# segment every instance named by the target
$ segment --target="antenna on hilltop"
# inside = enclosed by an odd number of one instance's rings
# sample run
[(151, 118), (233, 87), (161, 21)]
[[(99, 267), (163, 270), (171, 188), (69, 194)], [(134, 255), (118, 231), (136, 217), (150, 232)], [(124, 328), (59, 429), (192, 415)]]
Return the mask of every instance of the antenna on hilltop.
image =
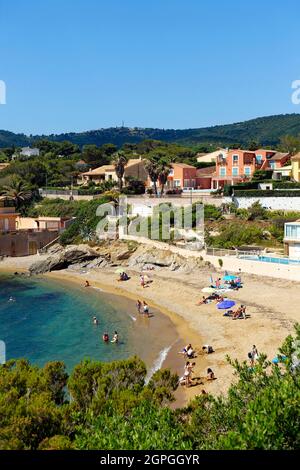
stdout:
[(122, 127), (124, 127), (124, 120), (122, 120)]

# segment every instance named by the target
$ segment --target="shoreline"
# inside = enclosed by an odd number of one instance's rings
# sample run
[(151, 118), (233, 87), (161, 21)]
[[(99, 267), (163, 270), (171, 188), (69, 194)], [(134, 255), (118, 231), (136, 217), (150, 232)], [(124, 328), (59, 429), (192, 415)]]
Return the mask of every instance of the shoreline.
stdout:
[[(223, 316), (223, 312), (217, 309), (215, 302), (196, 307), (196, 302), (203, 296), (201, 289), (209, 285), (211, 273), (207, 267), (189, 274), (162, 268), (147, 273), (153, 281), (148, 288), (142, 289), (139, 283), (139, 271), (123, 266), (131, 279), (122, 283), (116, 281), (117, 276), (114, 272), (116, 268), (77, 269), (73, 267), (66, 270), (46, 273), (49, 278), (72, 279), (82, 284), (87, 279), (107, 292), (135, 300), (139, 298), (169, 317), (176, 328), (183, 342), (182, 346), (177, 343), (177, 347), (170, 353), (163, 367), (169, 367), (173, 370), (172, 362), (181, 365), (180, 373), (184, 365), (184, 360), (177, 352), (189, 341), (197, 350), (204, 344), (211, 344), (216, 352), (204, 356), (201, 351), (196, 359), (195, 376), (201, 378), (201, 383), (189, 388), (181, 387), (174, 394), (184, 395), (184, 403), (201, 393), (202, 388), (214, 395), (221, 395), (226, 393), (231, 383), (235, 380), (232, 367), (227, 363), (226, 355), (241, 362), (248, 361), (248, 353), (254, 343), (260, 353), (266, 353), (270, 360), (275, 356), (284, 339), (294, 331), (293, 325), (300, 320), (298, 305), (300, 282), (290, 281), (244, 273), (242, 271), (243, 288), (237, 291), (228, 292), (226, 295), (238, 305), (246, 305), (249, 316), (246, 320), (234, 320)], [(40, 256), (34, 259), (11, 258), (0, 262), (0, 270), (9, 271), (26, 271), (33, 261), (42, 260)], [(204, 378), (208, 367), (212, 368), (218, 380), (208, 383)], [(221, 272), (212, 272), (214, 277), (222, 276)]]
[[(146, 299), (150, 307), (158, 311), (169, 318), (178, 336), (174, 344), (172, 344), (166, 356), (161, 365), (164, 368), (170, 368), (172, 373), (177, 373), (180, 378), (183, 374), (183, 371), (185, 362), (184, 358), (177, 352), (189, 342), (194, 345), (202, 343), (198, 333), (187, 325), (183, 319), (177, 314), (140, 294), (140, 298)], [(82, 287), (85, 280), (92, 282), (91, 288), (100, 289), (106, 293), (126, 298), (135, 302), (138, 298), (133, 293), (126, 290), (126, 281), (123, 286), (114, 287), (113, 285), (102, 282), (104, 281), (95, 280), (91, 275), (86, 273), (71, 272), (67, 269), (65, 270), (55, 271), (43, 274), (47, 278), (74, 283)], [(174, 393), (175, 399), (172, 407), (184, 407), (189, 401), (190, 395), (185, 387), (179, 386)], [(159, 355), (156, 360), (160, 359)], [(202, 357), (199, 355), (198, 360)]]
[[(159, 311), (161, 315), (168, 317), (171, 321), (177, 336), (176, 341), (171, 345), (160, 351), (153, 365), (160, 362), (160, 368), (169, 368), (173, 373), (177, 373), (180, 378), (183, 374), (185, 359), (177, 352), (187, 343), (195, 344), (199, 342), (199, 337), (197, 333), (186, 325), (183, 319), (172, 311), (162, 307), (155, 302), (147, 299), (147, 302), (151, 308)], [(85, 279), (89, 280), (92, 284), (90, 288), (95, 290), (99, 289), (105, 293), (119, 297), (123, 297), (132, 301), (136, 301), (136, 296), (122, 288), (122, 286), (115, 287), (110, 284), (95, 280), (88, 274), (83, 274), (79, 272), (71, 272), (67, 269), (56, 271), (46, 273), (40, 276), (58, 281), (61, 280), (66, 284), (70, 283), (79, 287), (83, 287)], [(187, 405), (190, 397), (185, 387), (179, 386), (174, 393), (175, 401), (171, 403), (171, 408), (178, 408)], [(25, 267), (2, 266), (0, 263), (0, 273), (28, 273), (28, 269)], [(161, 361), (161, 355), (167, 350), (165, 358)], [(149, 366), (148, 373), (152, 369)]]

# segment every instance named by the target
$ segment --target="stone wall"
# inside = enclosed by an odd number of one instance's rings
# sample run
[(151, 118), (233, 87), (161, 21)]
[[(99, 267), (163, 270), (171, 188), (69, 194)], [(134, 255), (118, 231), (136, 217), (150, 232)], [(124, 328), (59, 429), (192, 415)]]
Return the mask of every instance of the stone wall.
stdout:
[(24, 231), (8, 232), (0, 233), (0, 256), (26, 256), (36, 254), (38, 249), (39, 250), (52, 241), (58, 237), (59, 233), (58, 231), (33, 231), (28, 230)]
[(256, 202), (260, 202), (262, 206), (272, 210), (281, 210), (300, 211), (300, 192), (298, 197), (234, 197), (232, 201), (232, 197), (224, 197), (223, 200), (224, 203), (230, 203), (234, 202), (238, 208), (243, 208), (248, 209), (252, 204)]

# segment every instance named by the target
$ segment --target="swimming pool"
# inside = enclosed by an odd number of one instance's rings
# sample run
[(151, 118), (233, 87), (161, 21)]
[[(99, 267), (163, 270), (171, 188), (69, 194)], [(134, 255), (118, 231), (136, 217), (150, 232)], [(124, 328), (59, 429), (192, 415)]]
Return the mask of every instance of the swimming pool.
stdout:
[(300, 265), (300, 260), (294, 260), (287, 258), (280, 258), (264, 256), (253, 255), (255, 256), (249, 255), (242, 255), (244, 256), (239, 256), (240, 259), (250, 260), (254, 261), (258, 261), (274, 263), (280, 264), (291, 265)]

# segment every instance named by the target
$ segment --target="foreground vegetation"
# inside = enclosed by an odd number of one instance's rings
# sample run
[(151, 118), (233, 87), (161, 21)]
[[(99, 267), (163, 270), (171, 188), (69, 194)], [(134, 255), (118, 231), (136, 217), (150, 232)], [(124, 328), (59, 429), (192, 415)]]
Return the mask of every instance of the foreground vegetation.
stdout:
[(0, 367), (0, 450), (33, 449), (130, 449), (142, 450), (159, 449), (171, 450), (204, 449), (278, 449), (287, 450), (300, 448), (300, 369), (295, 366), (295, 357), (299, 362), (299, 351), (296, 346), (300, 339), (300, 327), (296, 326), (296, 342), (290, 335), (285, 341), (280, 351), (287, 358), (283, 365), (278, 366), (268, 362), (265, 356), (261, 355), (256, 366), (252, 369), (245, 363), (230, 360), (237, 380), (230, 388), (226, 396), (199, 395), (186, 408), (171, 410), (167, 405), (173, 401), (173, 394), (179, 378), (168, 370), (161, 370), (155, 373), (147, 385), (145, 381), (146, 369), (142, 361), (136, 358), (109, 363), (84, 361), (77, 365), (69, 377), (62, 362), (51, 362), (40, 368), (29, 364), (26, 360), (10, 361)]

